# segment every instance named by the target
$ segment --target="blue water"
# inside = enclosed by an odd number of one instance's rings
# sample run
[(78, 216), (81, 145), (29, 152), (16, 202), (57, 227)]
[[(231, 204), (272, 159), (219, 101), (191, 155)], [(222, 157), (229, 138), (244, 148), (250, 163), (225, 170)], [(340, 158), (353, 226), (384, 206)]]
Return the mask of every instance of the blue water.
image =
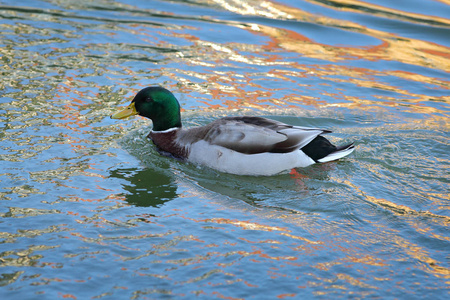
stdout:
[[(449, 206), (449, 128), (450, 4), (446, 1), (219, 1), (135, 1), (117, 0), (71, 1), (67, 0), (27, 1), (0, 0), (0, 299), (310, 299), (362, 298), (381, 299), (447, 299), (449, 295), (450, 265)], [(185, 127), (203, 125), (219, 117), (238, 115), (260, 115), (295, 125), (326, 128), (334, 131), (328, 137), (335, 145), (356, 141), (356, 151), (346, 159), (269, 177), (235, 176), (160, 156), (146, 137), (152, 126), (150, 121), (139, 117), (126, 120), (110, 120), (109, 115), (128, 102), (139, 89), (151, 85), (161, 85), (173, 91), (183, 107), (182, 116)]]

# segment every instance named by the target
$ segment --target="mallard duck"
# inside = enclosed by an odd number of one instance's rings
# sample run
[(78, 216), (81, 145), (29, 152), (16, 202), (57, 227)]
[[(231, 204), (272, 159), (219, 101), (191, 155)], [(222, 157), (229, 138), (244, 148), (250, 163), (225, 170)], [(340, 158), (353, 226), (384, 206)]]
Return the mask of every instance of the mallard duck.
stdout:
[(151, 119), (153, 123), (153, 128), (148, 136), (156, 146), (160, 153), (212, 168), (223, 172), (242, 175), (272, 175), (295, 168), (308, 166), (317, 163), (323, 163), (339, 159), (352, 153), (354, 149), (353, 143), (338, 147), (331, 144), (323, 135), (332, 131), (315, 128), (310, 128), (290, 125), (277, 121), (261, 117), (251, 116), (225, 117), (203, 126), (186, 129), (182, 128), (179, 103), (173, 94), (167, 89), (157, 86), (144, 88), (136, 94), (130, 105), (118, 113), (111, 115), (112, 119), (122, 119), (135, 115), (140, 115)]

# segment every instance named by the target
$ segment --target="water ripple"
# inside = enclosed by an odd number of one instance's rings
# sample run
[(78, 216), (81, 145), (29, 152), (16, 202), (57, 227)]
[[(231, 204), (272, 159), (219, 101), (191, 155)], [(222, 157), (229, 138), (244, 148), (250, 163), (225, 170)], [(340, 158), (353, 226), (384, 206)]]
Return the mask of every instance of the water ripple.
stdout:
[[(85, 1), (50, 0), (20, 2), (5, 0), (0, 5), (0, 176), (0, 291), (5, 298), (132, 298), (248, 298), (255, 297), (278, 298), (445, 298), (450, 269), (448, 260), (449, 226), (448, 184), (449, 104), (449, 7), (446, 1), (411, 1), (407, 7), (403, 2), (346, 0), (264, 1), (151, 1), (107, 0)], [(327, 128), (334, 132), (327, 137), (336, 145), (355, 141), (358, 149), (346, 159), (267, 177), (235, 176), (160, 156), (146, 136), (151, 129), (151, 122), (138, 118), (116, 122), (108, 117), (143, 87), (157, 84), (170, 88), (181, 102), (184, 127), (203, 125), (219, 117), (248, 114), (264, 116), (295, 125)]]

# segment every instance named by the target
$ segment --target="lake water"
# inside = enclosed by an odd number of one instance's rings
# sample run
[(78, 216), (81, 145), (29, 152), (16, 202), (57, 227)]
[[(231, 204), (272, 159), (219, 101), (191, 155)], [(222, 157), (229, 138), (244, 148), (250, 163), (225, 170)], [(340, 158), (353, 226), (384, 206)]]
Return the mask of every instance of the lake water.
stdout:
[[(0, 299), (341, 299), (448, 299), (450, 292), (449, 130), (450, 96), (450, 3), (446, 0), (367, 0), (281, 0), (277, 1), (199, 0), (183, 1), (119, 0), (0, 0)], [(356, 151), (345, 159), (270, 177), (234, 176), (160, 156), (146, 137), (152, 122), (141, 117), (113, 121), (108, 116), (127, 103), (138, 90), (149, 85), (162, 85), (172, 91), (181, 102), (184, 127), (203, 125), (221, 116), (259, 115), (301, 126), (312, 126), (334, 130), (329, 139), (337, 145), (356, 141)]]

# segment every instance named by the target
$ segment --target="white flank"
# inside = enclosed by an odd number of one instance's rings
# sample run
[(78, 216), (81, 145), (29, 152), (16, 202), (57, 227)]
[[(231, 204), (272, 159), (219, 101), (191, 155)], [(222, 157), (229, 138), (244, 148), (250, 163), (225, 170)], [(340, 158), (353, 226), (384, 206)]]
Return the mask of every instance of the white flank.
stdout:
[(305, 167), (315, 163), (315, 162), (300, 150), (287, 153), (271, 153), (245, 154), (238, 152), (216, 145), (212, 145), (205, 141), (200, 141), (191, 145), (188, 160), (194, 163), (204, 165), (222, 172), (241, 175), (259, 175), (268, 176), (277, 174), (284, 171), (299, 167)]

